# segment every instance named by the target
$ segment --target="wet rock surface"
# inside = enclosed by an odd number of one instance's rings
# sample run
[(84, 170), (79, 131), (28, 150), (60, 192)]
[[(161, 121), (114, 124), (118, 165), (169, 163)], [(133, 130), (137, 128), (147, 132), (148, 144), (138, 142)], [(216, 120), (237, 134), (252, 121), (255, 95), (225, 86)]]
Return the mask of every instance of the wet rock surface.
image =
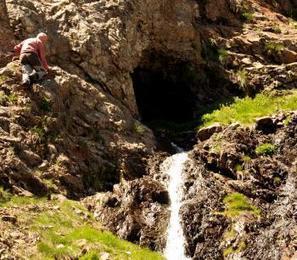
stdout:
[(166, 239), (165, 235), (169, 216), (168, 208), (169, 202), (168, 192), (161, 183), (145, 176), (144, 178), (116, 186), (114, 188), (113, 192), (108, 194), (99, 194), (92, 198), (85, 200), (85, 203), (92, 209), (97, 220), (124, 239), (148, 247), (153, 250), (161, 251), (165, 247)]

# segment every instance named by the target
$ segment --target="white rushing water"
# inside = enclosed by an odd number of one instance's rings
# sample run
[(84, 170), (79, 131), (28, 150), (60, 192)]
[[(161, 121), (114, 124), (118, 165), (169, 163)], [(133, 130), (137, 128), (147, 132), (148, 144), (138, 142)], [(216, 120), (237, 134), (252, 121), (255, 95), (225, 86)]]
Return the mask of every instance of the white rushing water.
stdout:
[(162, 171), (166, 172), (169, 176), (169, 185), (168, 189), (171, 202), (171, 213), (167, 237), (167, 242), (165, 250), (165, 257), (169, 260), (184, 260), (188, 259), (185, 254), (185, 241), (179, 215), (179, 211), (181, 206), (182, 190), (183, 179), (182, 178), (182, 174), (184, 167), (185, 162), (188, 160), (188, 154), (185, 152), (181, 152), (179, 153), (167, 158), (162, 164)]

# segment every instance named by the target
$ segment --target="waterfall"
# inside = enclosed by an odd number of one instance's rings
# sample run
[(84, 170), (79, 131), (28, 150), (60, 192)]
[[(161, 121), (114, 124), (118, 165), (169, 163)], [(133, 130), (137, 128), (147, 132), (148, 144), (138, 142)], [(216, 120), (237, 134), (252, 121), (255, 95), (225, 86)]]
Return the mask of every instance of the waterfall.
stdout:
[(169, 183), (168, 190), (170, 198), (171, 204), (171, 213), (169, 225), (168, 229), (167, 240), (165, 251), (165, 257), (169, 260), (184, 260), (188, 259), (185, 254), (185, 241), (179, 215), (179, 211), (181, 206), (182, 192), (182, 185), (183, 183), (182, 174), (184, 167), (185, 162), (188, 160), (188, 154), (185, 152), (183, 152), (178, 148), (179, 153), (167, 158), (162, 164), (161, 169), (162, 171), (167, 173), (169, 177)]

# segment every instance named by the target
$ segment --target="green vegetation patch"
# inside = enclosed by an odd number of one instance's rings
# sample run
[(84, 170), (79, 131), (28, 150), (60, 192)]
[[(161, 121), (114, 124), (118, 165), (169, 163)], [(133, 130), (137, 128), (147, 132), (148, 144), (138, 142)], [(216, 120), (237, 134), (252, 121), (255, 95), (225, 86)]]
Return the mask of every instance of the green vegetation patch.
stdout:
[(247, 85), (248, 77), (248, 73), (247, 71), (243, 69), (244, 70), (240, 70), (236, 72), (236, 77), (241, 88), (243, 88)]
[[(140, 248), (140, 247), (131, 243), (120, 239), (111, 233), (106, 231), (101, 230), (98, 226), (94, 226), (91, 216), (76, 202), (65, 201), (60, 205), (60, 209), (54, 212), (44, 212), (35, 220), (33, 226), (41, 235), (41, 240), (37, 248), (44, 258), (52, 259), (70, 257), (68, 258), (89, 259), (100, 259), (100, 254), (104, 252), (109, 254), (112, 259), (163, 259), (162, 256), (147, 249)], [(84, 252), (84, 248), (88, 248), (88, 252)]]
[(282, 43), (272, 42), (267, 42), (265, 45), (265, 50), (266, 50), (268, 54), (274, 54), (272, 53), (280, 54), (281, 54), (281, 53), (285, 48), (285, 47)]
[[(8, 211), (11, 207), (17, 214), (16, 208), (22, 211), (26, 208), (26, 214), (19, 214), (18, 218), (18, 222), (27, 227), (28, 232), (37, 233), (39, 236), (39, 241), (35, 252), (30, 255), (26, 255), (26, 252), (18, 252), (26, 258), (33, 259), (101, 259), (103, 255), (108, 255), (109, 259), (122, 260), (151, 260), (165, 259), (162, 255), (124, 240), (118, 238), (110, 232), (103, 230), (99, 223), (93, 217), (79, 202), (68, 200), (61, 201), (53, 200), (48, 200), (45, 198), (35, 198), (14, 196), (0, 187), (0, 207), (5, 207)], [(34, 211), (27, 210), (34, 205)]]
[(213, 39), (209, 39), (209, 40), (203, 43), (202, 46), (202, 57), (208, 61), (219, 62), (223, 65), (229, 56), (228, 50), (227, 50), (224, 48), (219, 48), (217, 45), (216, 41)]
[(237, 217), (245, 213), (249, 213), (255, 216), (259, 216), (261, 212), (258, 208), (252, 205), (249, 200), (246, 196), (240, 193), (231, 193), (225, 197), (223, 201), (225, 205), (225, 209), (224, 214), (225, 215), (232, 218)]
[(46, 201), (46, 198), (40, 198), (32, 196), (32, 197), (19, 196), (15, 196), (11, 194), (11, 193), (3, 189), (3, 187), (0, 187), (0, 207), (4, 208), (8, 208), (16, 206), (21, 206), (36, 205), (40, 203), (42, 203)]
[(229, 55), (227, 50), (223, 48), (219, 48), (221, 49), (218, 49), (218, 58), (220, 62), (220, 63), (224, 63), (225, 62)]
[(18, 100), (17, 94), (16, 96), (14, 93), (12, 93), (7, 96), (7, 100), (11, 103), (16, 103)]
[(0, 187), (0, 207), (3, 207), (6, 203), (10, 201), (12, 196), (11, 195), (10, 193), (3, 189), (3, 187)]
[(244, 11), (241, 15), (241, 19), (246, 22), (250, 22), (254, 20), (254, 13), (249, 11)]
[(277, 147), (274, 145), (269, 143), (265, 143), (260, 145), (256, 148), (256, 151), (255, 149), (257, 155), (273, 155), (276, 151)]
[(254, 98), (247, 97), (243, 98), (235, 98), (232, 104), (223, 105), (218, 109), (210, 113), (204, 115), (202, 118), (203, 127), (211, 125), (217, 122), (224, 124), (229, 124), (233, 123), (238, 122), (245, 125), (249, 125), (255, 122), (256, 118), (270, 115), (278, 112), (279, 111), (288, 111), (297, 109), (297, 91), (294, 90), (286, 95), (279, 96), (273, 95), (268, 95), (263, 93), (259, 94)]
[(146, 131), (146, 129), (144, 125), (138, 121), (135, 121), (133, 127), (133, 131), (138, 134), (143, 135)]

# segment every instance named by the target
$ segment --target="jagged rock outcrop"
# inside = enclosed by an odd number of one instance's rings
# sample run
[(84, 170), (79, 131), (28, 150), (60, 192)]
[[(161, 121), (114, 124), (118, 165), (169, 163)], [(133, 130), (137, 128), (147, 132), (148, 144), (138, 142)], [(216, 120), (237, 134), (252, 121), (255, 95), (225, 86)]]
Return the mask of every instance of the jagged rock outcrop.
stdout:
[(125, 1), (65, 1), (43, 4), (36, 1), (20, 1), (8, 0), (7, 4), (11, 23), (15, 31), (18, 31), (19, 38), (23, 38), (43, 30), (49, 34), (49, 55), (52, 61), (71, 73), (84, 76), (88, 79), (103, 85), (112, 95), (122, 101), (131, 111), (135, 115), (137, 111), (130, 74), (141, 61), (144, 52), (154, 51), (164, 53), (169, 56), (178, 57), (183, 59), (200, 60), (200, 52), (192, 48), (194, 42), (199, 49), (199, 33), (195, 30), (193, 23), (197, 14), (197, 3), (186, 1)]
[(65, 190), (69, 196), (79, 196), (83, 194), (93, 193), (97, 190), (111, 189), (113, 184), (119, 182), (120, 177), (130, 179), (142, 176), (144, 172), (133, 173), (133, 168), (142, 168), (146, 156), (151, 153), (154, 146), (153, 138), (150, 130), (146, 129), (142, 134), (135, 133), (134, 126), (137, 121), (131, 116), (129, 110), (98, 86), (92, 85), (81, 79), (58, 68), (52, 69), (54, 75), (40, 84), (33, 87), (33, 91), (19, 88), (17, 81), (21, 79), (18, 66), (15, 62), (10, 64), (0, 72), (1, 78), (1, 118), (0, 122), (1, 128), (1, 178), (0, 183), (6, 188), (11, 188), (17, 191), (21, 188), (36, 194), (46, 195), (49, 191), (58, 192)]

